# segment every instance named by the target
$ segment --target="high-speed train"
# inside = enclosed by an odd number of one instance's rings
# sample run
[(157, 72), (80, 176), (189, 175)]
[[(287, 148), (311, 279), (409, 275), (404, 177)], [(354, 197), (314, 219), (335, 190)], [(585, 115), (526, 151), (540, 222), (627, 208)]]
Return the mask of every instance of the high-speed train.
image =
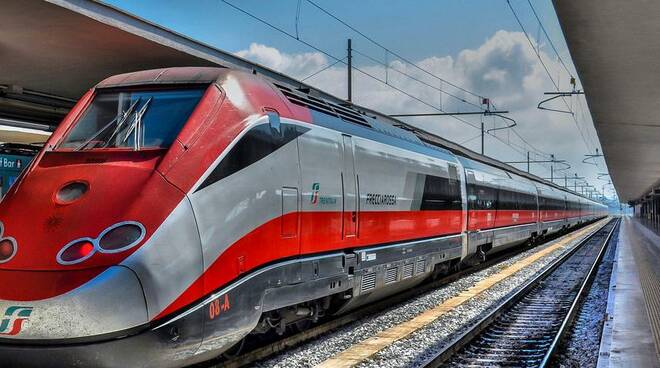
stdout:
[(282, 332), (289, 326), (347, 310), (413, 286), (434, 274), (482, 260), (490, 253), (606, 216), (605, 207), (559, 187), (454, 153), (420, 139), (414, 132), (402, 129), (354, 109), (266, 79), (258, 75), (224, 68), (167, 68), (113, 76), (96, 85), (83, 96), (0, 203), (0, 361), (3, 366), (146, 366), (161, 367), (186, 365), (216, 357), (251, 333)]

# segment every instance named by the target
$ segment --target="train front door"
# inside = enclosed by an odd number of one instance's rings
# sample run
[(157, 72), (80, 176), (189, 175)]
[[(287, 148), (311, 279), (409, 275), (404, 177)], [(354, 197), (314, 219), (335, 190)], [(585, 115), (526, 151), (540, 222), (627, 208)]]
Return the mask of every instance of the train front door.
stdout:
[(343, 197), (343, 238), (355, 237), (357, 235), (358, 211), (358, 205), (357, 184), (355, 168), (354, 152), (352, 138), (343, 134), (343, 166), (342, 175)]

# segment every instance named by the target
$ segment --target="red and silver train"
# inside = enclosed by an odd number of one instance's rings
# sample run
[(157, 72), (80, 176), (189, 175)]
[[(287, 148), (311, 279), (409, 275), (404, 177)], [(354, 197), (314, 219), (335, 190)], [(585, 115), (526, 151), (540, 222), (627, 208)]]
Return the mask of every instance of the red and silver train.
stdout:
[(104, 80), (84, 95), (0, 203), (0, 361), (3, 366), (181, 366), (216, 357), (250, 334), (276, 329), (331, 313), (339, 313), (415, 285), (437, 272), (484, 258), (486, 254), (605, 216), (606, 207), (554, 186), (461, 156), (423, 141), (414, 133), (352, 109), (249, 73), (219, 68), (171, 68), (118, 75)]

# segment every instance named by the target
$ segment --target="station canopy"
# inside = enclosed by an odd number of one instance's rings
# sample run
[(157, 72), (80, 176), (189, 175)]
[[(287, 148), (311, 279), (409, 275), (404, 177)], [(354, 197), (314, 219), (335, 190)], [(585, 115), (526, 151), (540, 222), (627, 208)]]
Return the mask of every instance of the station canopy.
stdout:
[[(184, 66), (207, 66), (226, 67), (251, 71), (283, 84), (304, 88), (316, 96), (342, 102), (338, 98), (294, 80), (285, 75), (200, 42), (98, 1), (84, 0), (3, 0), (0, 6), (0, 142), (30, 142), (42, 135), (41, 141), (55, 128), (77, 100), (90, 88), (108, 76), (147, 69)], [(17, 137), (16, 132), (24, 132), (37, 135)]]
[(634, 202), (648, 195), (660, 185), (660, 115), (657, 110), (660, 99), (660, 18), (660, 1), (645, 1), (623, 2), (619, 0), (554, 0), (554, 4), (575, 65), (582, 83), (613, 183), (621, 201)]
[[(75, 102), (85, 91), (107, 76), (138, 70), (169, 66), (206, 66), (215, 64), (208, 60), (191, 54), (173, 46), (173, 42), (157, 37), (159, 28), (107, 6), (99, 3), (78, 1), (5, 0), (0, 11), (0, 124), (7, 126), (17, 126), (22, 128), (52, 130)], [(144, 27), (149, 24), (152, 37), (145, 37), (145, 30), (130, 26), (131, 21)]]

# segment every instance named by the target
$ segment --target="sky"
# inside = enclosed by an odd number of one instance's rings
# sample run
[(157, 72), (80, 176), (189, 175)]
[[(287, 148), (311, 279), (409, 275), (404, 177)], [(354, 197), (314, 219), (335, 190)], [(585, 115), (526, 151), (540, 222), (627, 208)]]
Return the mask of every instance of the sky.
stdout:
[[(595, 154), (600, 147), (584, 95), (576, 95), (544, 105), (563, 110), (570, 108), (574, 114), (545, 111), (536, 108), (546, 92), (556, 90), (550, 76), (562, 91), (570, 90), (570, 75), (577, 76), (552, 4), (550, 0), (509, 0), (527, 33), (523, 32), (506, 0), (419, 0), (413, 1), (377, 0), (227, 0), (234, 8), (222, 0), (177, 1), (173, 0), (104, 0), (109, 4), (197, 40), (282, 72), (342, 98), (347, 97), (346, 66), (344, 62), (347, 39), (351, 37), (354, 51), (353, 102), (387, 114), (474, 111), (481, 107), (481, 97), (488, 97), (497, 109), (510, 111), (505, 116), (516, 121), (517, 127), (492, 131), (485, 139), (485, 154), (503, 161), (525, 161), (528, 150), (532, 160), (549, 160), (552, 153), (556, 160), (564, 160), (572, 167), (563, 171), (564, 164), (531, 164), (531, 172), (545, 178), (571, 176), (577, 173), (600, 191), (605, 187), (606, 196), (613, 198), (614, 190), (597, 174), (608, 172), (603, 157), (589, 160), (597, 165), (583, 163), (586, 154)], [(407, 122), (461, 144), (477, 152), (481, 151), (480, 126), (483, 119), (486, 129), (502, 128), (511, 122), (494, 116), (469, 115), (460, 117), (463, 121), (450, 117), (405, 118)], [(326, 13), (333, 15), (371, 39), (363, 37)], [(288, 36), (250, 16), (246, 12), (293, 36)], [(524, 170), (527, 164), (513, 164)], [(573, 180), (568, 180), (569, 187), (573, 187)]]

